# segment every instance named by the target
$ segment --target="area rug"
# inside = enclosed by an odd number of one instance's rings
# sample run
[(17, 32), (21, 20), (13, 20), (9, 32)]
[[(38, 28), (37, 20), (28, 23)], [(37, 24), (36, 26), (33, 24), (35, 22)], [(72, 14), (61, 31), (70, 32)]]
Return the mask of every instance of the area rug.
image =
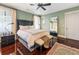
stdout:
[(47, 54), (48, 55), (79, 55), (79, 49), (73, 48), (59, 43), (55, 43), (55, 44)]

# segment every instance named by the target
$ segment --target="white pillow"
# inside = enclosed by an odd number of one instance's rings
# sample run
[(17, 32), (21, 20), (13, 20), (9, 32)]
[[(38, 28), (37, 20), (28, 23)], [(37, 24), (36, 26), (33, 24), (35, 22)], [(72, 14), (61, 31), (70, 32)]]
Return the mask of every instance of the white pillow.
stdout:
[(34, 26), (29, 26), (29, 29), (34, 29)]
[(20, 25), (20, 29), (29, 29), (29, 27), (28, 26), (24, 26)]

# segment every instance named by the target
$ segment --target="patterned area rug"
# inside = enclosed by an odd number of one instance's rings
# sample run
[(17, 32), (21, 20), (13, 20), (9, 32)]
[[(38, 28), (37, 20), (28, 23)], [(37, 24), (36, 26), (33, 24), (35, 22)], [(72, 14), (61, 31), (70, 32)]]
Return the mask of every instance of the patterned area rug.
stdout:
[(47, 54), (48, 55), (79, 55), (79, 49), (73, 48), (59, 43), (55, 43), (55, 44)]

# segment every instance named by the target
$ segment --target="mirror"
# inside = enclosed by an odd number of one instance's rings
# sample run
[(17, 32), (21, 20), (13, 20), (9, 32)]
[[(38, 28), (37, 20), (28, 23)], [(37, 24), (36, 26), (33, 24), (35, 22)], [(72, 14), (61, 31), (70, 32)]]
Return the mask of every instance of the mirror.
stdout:
[(52, 17), (50, 20), (50, 31), (56, 32), (57, 34), (57, 30), (58, 26), (57, 28), (58, 17)]

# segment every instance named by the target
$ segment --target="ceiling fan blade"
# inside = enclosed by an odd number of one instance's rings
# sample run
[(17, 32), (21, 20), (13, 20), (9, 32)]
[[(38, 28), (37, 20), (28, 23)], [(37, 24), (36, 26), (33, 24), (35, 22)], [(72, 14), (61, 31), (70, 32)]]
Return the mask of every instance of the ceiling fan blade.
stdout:
[(41, 7), (39, 6), (36, 8), (39, 9)]
[(42, 9), (45, 10), (47, 10), (45, 8), (41, 6)]
[(50, 3), (45, 3), (47, 4), (42, 4), (42, 6), (48, 6), (52, 4)]
[(32, 6), (34, 6), (34, 4), (29, 4)]

